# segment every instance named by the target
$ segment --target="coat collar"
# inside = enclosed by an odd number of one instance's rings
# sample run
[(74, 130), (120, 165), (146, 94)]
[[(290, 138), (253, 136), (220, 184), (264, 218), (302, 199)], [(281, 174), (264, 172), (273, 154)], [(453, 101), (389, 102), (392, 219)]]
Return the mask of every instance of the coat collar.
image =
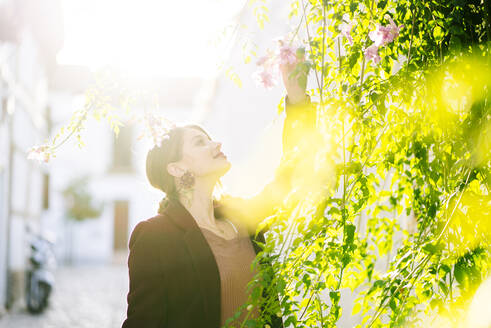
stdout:
[[(187, 248), (196, 271), (196, 276), (199, 281), (200, 290), (204, 298), (204, 314), (207, 319), (205, 322), (216, 323), (209, 326), (216, 327), (220, 326), (221, 314), (221, 289), (220, 276), (217, 263), (210, 247), (194, 218), (186, 208), (177, 200), (170, 199), (168, 204), (163, 214), (170, 219), (173, 224), (180, 228), (183, 232), (183, 240)], [(215, 215), (220, 218), (225, 212), (228, 215), (238, 215), (232, 207), (220, 202), (215, 202)], [(261, 250), (260, 246), (255, 242), (258, 241), (264, 243), (265, 241), (263, 232), (259, 232), (256, 237), (254, 234), (249, 236), (256, 254)]]
[(177, 200), (169, 200), (165, 213), (168, 218), (177, 226), (183, 230), (183, 240), (187, 248), (196, 271), (196, 276), (199, 281), (200, 289), (204, 299), (204, 314), (207, 318), (205, 322), (215, 323), (214, 326), (219, 327), (221, 318), (221, 292), (220, 277), (217, 263), (210, 247), (195, 220), (186, 208)]
[(165, 210), (165, 213), (173, 222), (176, 225), (186, 232), (192, 230), (200, 229), (195, 220), (190, 213), (178, 200), (174, 199), (169, 199), (169, 202)]
[[(199, 235), (197, 238), (206, 243), (205, 252), (212, 254), (211, 248), (208, 245), (200, 229), (195, 220), (186, 208), (177, 200), (169, 199), (169, 202), (165, 212), (175, 225), (181, 228), (185, 234), (185, 238), (189, 238), (190, 236)], [(237, 205), (234, 205), (233, 201), (238, 199), (232, 197), (231, 199), (225, 198), (219, 202), (214, 200), (215, 215), (218, 217), (239, 216), (240, 214), (236, 209)], [(250, 238), (255, 252), (257, 254), (261, 251), (261, 247), (257, 243), (257, 241), (265, 244), (265, 239), (264, 234), (267, 230), (265, 229), (257, 234), (250, 234)], [(217, 267), (216, 262), (213, 256), (213, 261)]]

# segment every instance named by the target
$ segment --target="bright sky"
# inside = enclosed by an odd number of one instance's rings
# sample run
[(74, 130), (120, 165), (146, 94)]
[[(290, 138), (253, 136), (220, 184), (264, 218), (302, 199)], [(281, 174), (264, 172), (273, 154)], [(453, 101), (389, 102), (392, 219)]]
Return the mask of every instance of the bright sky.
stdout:
[(214, 74), (219, 51), (210, 43), (231, 20), (244, 4), (244, 0), (94, 0), (63, 0), (65, 35), (64, 47), (58, 55), (57, 59), (60, 64), (84, 65), (94, 69), (110, 64), (133, 74), (147, 76), (152, 75), (175, 76), (200, 76)]

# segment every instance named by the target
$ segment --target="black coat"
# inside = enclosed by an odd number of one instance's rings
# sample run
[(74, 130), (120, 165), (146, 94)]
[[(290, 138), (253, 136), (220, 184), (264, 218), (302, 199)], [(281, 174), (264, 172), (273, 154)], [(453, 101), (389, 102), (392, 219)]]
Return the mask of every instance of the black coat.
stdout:
[[(212, 252), (200, 229), (190, 214), (179, 202), (171, 201), (168, 207), (164, 213), (139, 223), (133, 231), (130, 241), (130, 253), (128, 261), (130, 280), (130, 290), (128, 294), (128, 303), (127, 318), (123, 324), (123, 328), (162, 328), (166, 327), (179, 328), (199, 327), (204, 328), (220, 328), (221, 311), (220, 296), (220, 280), (218, 268)], [(260, 232), (257, 237), (264, 242), (264, 235)], [(256, 255), (260, 248), (253, 242)], [(257, 240), (251, 236), (252, 241)]]
[[(130, 237), (128, 262), (130, 282), (129, 286), (127, 316), (121, 328), (219, 328), (221, 315), (220, 278), (217, 264), (210, 247), (193, 217), (178, 201), (170, 201), (164, 212), (137, 224)], [(294, 162), (290, 161), (276, 171), (275, 179), (263, 189), (261, 193), (250, 199), (231, 197), (225, 198), (215, 210), (216, 215), (249, 223), (250, 237), (256, 254), (261, 250), (255, 241), (264, 242), (263, 231), (253, 237), (257, 222), (274, 213), (274, 203), (278, 204), (289, 189), (289, 175), (294, 167)], [(315, 117), (315, 111), (305, 112), (303, 108), (287, 106), (287, 115), (283, 132), (283, 154), (299, 140), (298, 134), (293, 141), (288, 135), (295, 135), (294, 129), (299, 129), (298, 120), (302, 124), (313, 124)], [(272, 328), (283, 327), (281, 319), (275, 316)]]

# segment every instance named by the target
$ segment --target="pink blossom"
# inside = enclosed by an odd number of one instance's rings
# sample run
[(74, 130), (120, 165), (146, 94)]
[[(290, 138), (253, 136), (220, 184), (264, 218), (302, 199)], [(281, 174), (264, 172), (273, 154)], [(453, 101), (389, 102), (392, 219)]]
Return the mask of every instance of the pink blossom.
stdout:
[(262, 69), (259, 70), (253, 73), (253, 78), (258, 86), (261, 86), (267, 89), (270, 89), (276, 85), (277, 83), (276, 79), (273, 76), (272, 72), (268, 70)]
[(144, 117), (146, 128), (145, 134), (149, 136), (152, 139), (155, 146), (161, 146), (163, 140), (169, 137), (168, 132), (177, 125), (166, 119), (160, 115), (150, 112), (146, 112)]
[(339, 29), (340, 29), (341, 35), (345, 37), (351, 45), (353, 44), (353, 40), (351, 35), (351, 31), (352, 27), (351, 24), (348, 24), (343, 22), (343, 23), (340, 24)]
[(377, 47), (379, 46), (383, 46), (388, 43), (393, 41), (393, 37), (391, 33), (391, 29), (387, 27), (380, 25), (378, 25), (375, 31), (373, 31), (369, 32), (369, 37), (374, 43)]
[(369, 38), (373, 41), (375, 45), (379, 46), (383, 46), (391, 42), (398, 36), (400, 31), (403, 27), (403, 25), (397, 26), (394, 22), (390, 16), (386, 15), (385, 18), (389, 20), (391, 23), (387, 26), (377, 25), (376, 30), (369, 32)]
[(267, 49), (267, 54), (261, 57), (257, 60), (256, 65), (261, 67), (265, 69), (266, 70), (275, 70), (277, 65), (278, 65), (278, 57), (276, 53), (270, 49)]
[(40, 145), (42, 146), (37, 146), (31, 147), (28, 151), (27, 159), (36, 160), (40, 162), (43, 162), (48, 163), (50, 158), (50, 151), (49, 146), (45, 145)]
[(351, 34), (351, 30), (355, 22), (350, 20), (349, 17), (350, 16), (346, 14), (342, 16), (344, 21), (339, 25), (339, 29), (341, 33), (341, 35), (345, 37), (351, 45), (353, 44), (353, 40)]
[(297, 62), (296, 51), (293, 47), (285, 45), (283, 45), (283, 46), (279, 48), (279, 64), (282, 65), (294, 64)]
[(297, 58), (297, 52), (298, 50), (296, 46), (292, 46), (290, 40), (289, 42), (285, 36), (280, 38), (275, 38), (276, 46), (274, 50), (268, 49), (266, 55), (259, 58), (256, 63), (259, 68), (252, 76), (257, 85), (269, 89), (277, 85), (277, 81), (281, 78), (280, 69), (281, 66), (294, 65), (303, 60)]
[(386, 14), (384, 17), (390, 21), (390, 27), (389, 25), (390, 32), (393, 37), (392, 40), (399, 36), (400, 29), (401, 30), (404, 26), (405, 25), (401, 25), (397, 26), (390, 16), (391, 15)]
[(287, 36), (283, 37), (279, 37), (275, 38), (276, 44), (277, 42), (277, 47), (274, 55), (271, 56), (272, 59), (275, 65), (282, 65), (295, 64), (297, 61), (296, 51), (296, 47), (291, 46), (291, 42), (289, 42)]
[(256, 64), (257, 66), (261, 66), (265, 64), (269, 59), (270, 61), (270, 57), (266, 55), (261, 57), (257, 60)]
[(364, 52), (365, 57), (369, 60), (373, 60), (371, 61), (375, 64), (379, 63), (381, 59), (378, 53), (378, 47), (376, 44), (372, 44), (372, 45), (365, 49)]

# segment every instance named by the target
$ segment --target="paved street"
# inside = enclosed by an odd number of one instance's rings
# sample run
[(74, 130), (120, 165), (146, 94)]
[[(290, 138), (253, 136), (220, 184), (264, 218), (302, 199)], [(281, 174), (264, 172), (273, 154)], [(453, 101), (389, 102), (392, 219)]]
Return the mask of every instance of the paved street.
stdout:
[(128, 287), (127, 269), (125, 264), (113, 264), (105, 266), (89, 266), (59, 267), (57, 271), (57, 284), (48, 309), (42, 315), (34, 316), (29, 314), (24, 310), (11, 313), (0, 319), (0, 328), (96, 328), (120, 328), (125, 317), (126, 305), (126, 295)]

